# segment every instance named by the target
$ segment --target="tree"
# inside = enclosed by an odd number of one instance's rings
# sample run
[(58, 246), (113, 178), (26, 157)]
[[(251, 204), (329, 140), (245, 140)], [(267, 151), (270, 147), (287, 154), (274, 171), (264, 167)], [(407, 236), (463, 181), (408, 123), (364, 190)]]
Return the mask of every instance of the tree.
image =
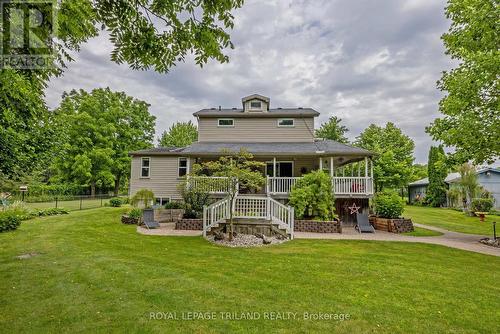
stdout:
[(59, 116), (59, 130), (63, 143), (56, 161), (55, 166), (60, 178), (65, 181), (91, 185), (91, 195), (95, 194), (96, 186), (105, 187), (114, 186), (115, 196), (118, 193), (121, 181), (128, 176), (130, 169), (130, 158), (127, 154), (131, 151), (151, 147), (154, 133), (155, 117), (149, 114), (147, 103), (128, 96), (122, 92), (113, 92), (108, 88), (96, 89), (89, 93), (82, 90), (63, 94), (63, 102), (56, 111)]
[(390, 122), (383, 127), (372, 124), (361, 133), (356, 139), (355, 145), (377, 153), (379, 155), (374, 160), (374, 179), (376, 191), (380, 191), (386, 188), (401, 188), (409, 182), (412, 172), (414, 142), (392, 123)]
[(465, 210), (470, 207), (472, 201), (476, 196), (479, 186), (477, 179), (477, 173), (475, 168), (472, 164), (464, 163), (458, 169), (460, 176), (459, 185)]
[(316, 137), (326, 139), (333, 140), (338, 142), (347, 144), (349, 139), (344, 135), (348, 132), (348, 128), (345, 126), (340, 124), (342, 120), (335, 116), (331, 116), (327, 122), (321, 124), (320, 128), (316, 130)]
[(435, 147), (431, 146), (429, 153), (428, 164), (428, 174), (429, 184), (426, 193), (426, 202), (433, 207), (438, 207), (444, 205), (446, 202), (446, 185), (445, 180), (447, 176), (448, 172), (446, 161), (446, 156), (442, 146)]
[[(57, 38), (53, 39), (51, 34), (47, 34), (42, 38), (46, 45), (51, 45), (56, 55), (53, 60), (53, 67), (29, 70), (5, 69), (0, 70), (0, 157), (0, 172), (10, 178), (18, 178), (20, 174), (28, 174), (33, 167), (48, 165), (39, 157), (50, 153), (46, 149), (53, 140), (43, 133), (32, 136), (32, 132), (39, 132), (40, 120), (48, 117), (49, 113), (43, 100), (45, 87), (51, 76), (61, 76), (67, 62), (72, 61), (71, 52), (78, 51), (81, 44), (105, 31), (114, 47), (110, 58), (119, 64), (127, 63), (134, 69), (146, 69), (153, 68), (159, 72), (166, 72), (178, 62), (184, 61), (189, 54), (193, 54), (195, 63), (201, 66), (211, 58), (223, 63), (228, 61), (228, 57), (223, 53), (224, 48), (233, 47), (229, 34), (225, 31), (234, 28), (232, 11), (242, 6), (243, 0), (212, 1), (208, 0), (192, 1), (180, 0), (162, 1), (88, 0), (63, 0), (54, 2), (56, 6), (57, 25)], [(37, 37), (51, 25), (52, 20), (43, 20), (37, 30)], [(14, 25), (15, 16), (5, 9), (4, 19)], [(31, 54), (31, 49), (24, 49), (21, 54)], [(50, 132), (52, 127), (43, 128)], [(47, 140), (40, 144), (40, 139)]]
[[(193, 174), (198, 175), (205, 175), (223, 177), (228, 178), (228, 195), (231, 204), (234, 202), (239, 191), (259, 191), (266, 181), (261, 171), (266, 165), (262, 162), (253, 160), (253, 155), (243, 149), (236, 153), (224, 150), (221, 156), (217, 161), (210, 161), (193, 165)], [(233, 236), (233, 219), (234, 213), (232, 209), (230, 210), (230, 228), (229, 239), (232, 240)]]
[(309, 217), (329, 221), (335, 218), (335, 200), (331, 184), (332, 184), (330, 176), (323, 171), (318, 170), (307, 174), (295, 184), (290, 193), (290, 203), (295, 209), (295, 215), (300, 218)]
[(167, 147), (185, 147), (198, 140), (198, 136), (197, 127), (190, 121), (186, 122), (178, 122), (171, 126), (168, 131), (164, 131), (159, 141), (160, 146)]
[(499, 103), (500, 53), (498, 47), (498, 2), (491, 0), (449, 0), (446, 9), (446, 17), (451, 20), (451, 26), (448, 32), (442, 36), (446, 49), (446, 53), (459, 62), (458, 67), (450, 71), (444, 71), (437, 87), (448, 94), (440, 101), (439, 108), (444, 117), (435, 120), (427, 129), (434, 139), (442, 141), (445, 145), (455, 147), (456, 160), (463, 162), (472, 160), (477, 164), (485, 162), (492, 162), (500, 156), (500, 114)]
[(427, 177), (428, 175), (428, 166), (425, 164), (414, 164), (412, 167), (412, 173), (409, 182), (413, 182)]

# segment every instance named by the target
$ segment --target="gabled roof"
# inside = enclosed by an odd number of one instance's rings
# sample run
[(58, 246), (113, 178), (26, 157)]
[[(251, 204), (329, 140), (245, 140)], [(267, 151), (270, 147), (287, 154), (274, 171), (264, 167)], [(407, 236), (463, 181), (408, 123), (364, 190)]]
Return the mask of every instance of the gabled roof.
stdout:
[(311, 108), (280, 108), (270, 109), (266, 112), (257, 113), (245, 112), (242, 108), (223, 109), (219, 109), (213, 108), (211, 109), (203, 109), (193, 113), (194, 116), (199, 117), (256, 117), (260, 118), (271, 117), (316, 117), (320, 113)]
[(270, 100), (270, 98), (263, 96), (259, 94), (253, 94), (242, 98), (242, 103), (245, 103), (246, 101), (253, 100), (255, 99), (260, 100), (269, 104)]
[[(313, 142), (268, 142), (245, 142), (240, 143), (234, 142), (230, 143), (226, 142), (196, 142), (185, 148), (157, 148), (131, 152), (130, 155), (142, 156), (149, 155), (173, 155), (196, 156), (209, 155), (211, 156), (218, 155), (224, 150), (228, 150), (232, 152), (237, 152), (244, 149), (256, 156), (326, 156), (333, 155), (340, 159), (343, 157), (356, 157), (360, 158), (364, 157), (375, 156), (373, 152), (360, 148), (343, 144), (332, 140), (322, 140)], [(339, 160), (337, 163), (344, 162)]]
[[(445, 183), (451, 183), (456, 182), (461, 179), (460, 178), (460, 174), (456, 172), (452, 173), (449, 173), (445, 179)], [(487, 172), (491, 172), (500, 173), (500, 169), (491, 167), (485, 167), (487, 168), (482, 168), (477, 171), (476, 173), (477, 175), (482, 174)], [(428, 178), (425, 178), (409, 183), (409, 186), (427, 185), (430, 183), (429, 182)]]

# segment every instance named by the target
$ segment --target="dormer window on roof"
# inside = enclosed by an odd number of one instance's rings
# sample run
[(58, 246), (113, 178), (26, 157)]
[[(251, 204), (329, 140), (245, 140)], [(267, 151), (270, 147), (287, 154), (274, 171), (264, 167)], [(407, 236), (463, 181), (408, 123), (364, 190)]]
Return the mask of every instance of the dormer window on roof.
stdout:
[(258, 111), (262, 110), (262, 101), (254, 100), (255, 101), (250, 101), (250, 108), (248, 109), (253, 110), (260, 110)]
[(257, 94), (254, 94), (249, 96), (242, 98), (243, 110), (245, 112), (265, 112), (269, 111), (270, 98)]

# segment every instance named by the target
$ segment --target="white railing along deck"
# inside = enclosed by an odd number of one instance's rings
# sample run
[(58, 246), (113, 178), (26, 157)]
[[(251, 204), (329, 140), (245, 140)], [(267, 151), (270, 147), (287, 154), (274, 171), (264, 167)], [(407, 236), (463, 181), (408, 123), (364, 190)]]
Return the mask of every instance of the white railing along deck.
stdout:
[(235, 200), (234, 207), (234, 218), (248, 218), (265, 219), (269, 219), (268, 210), (268, 202), (267, 197), (251, 196), (237, 196)]
[(191, 188), (197, 188), (206, 190), (209, 194), (223, 194), (228, 192), (230, 188), (230, 179), (227, 177), (222, 177), (200, 176), (188, 176), (187, 181), (187, 186)]
[[(373, 195), (373, 179), (370, 177), (332, 177), (332, 184), (334, 195)], [(284, 195), (288, 194), (296, 183), (302, 177), (268, 177), (266, 188), (268, 194), (279, 194)]]
[(229, 216), (230, 212), (232, 206), (230, 198), (227, 197), (214, 203), (209, 206), (205, 206), (203, 209), (203, 235), (206, 236), (207, 231), (211, 228), (215, 226), (215, 224), (219, 223), (230, 217)]

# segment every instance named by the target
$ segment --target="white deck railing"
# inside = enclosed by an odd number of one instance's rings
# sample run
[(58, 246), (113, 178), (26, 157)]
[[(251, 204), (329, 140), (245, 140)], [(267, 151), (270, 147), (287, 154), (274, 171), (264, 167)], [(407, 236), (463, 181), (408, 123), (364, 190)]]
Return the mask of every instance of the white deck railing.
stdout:
[(227, 193), (230, 189), (230, 179), (227, 177), (220, 177), (198, 176), (187, 176), (187, 186), (191, 188), (196, 188), (203, 189), (211, 194), (223, 194)]
[(203, 234), (205, 237), (209, 230), (217, 224), (222, 222), (230, 218), (230, 210), (233, 209), (233, 218), (260, 219), (266, 219), (278, 224), (280, 228), (284, 228), (293, 240), (294, 218), (294, 208), (282, 204), (270, 197), (248, 196), (237, 196), (232, 204), (229, 197), (223, 199), (203, 208)]
[[(370, 177), (332, 177), (332, 184), (334, 195), (373, 195), (373, 179)], [(289, 193), (300, 177), (268, 177), (266, 187), (267, 193), (272, 194), (285, 195)]]

